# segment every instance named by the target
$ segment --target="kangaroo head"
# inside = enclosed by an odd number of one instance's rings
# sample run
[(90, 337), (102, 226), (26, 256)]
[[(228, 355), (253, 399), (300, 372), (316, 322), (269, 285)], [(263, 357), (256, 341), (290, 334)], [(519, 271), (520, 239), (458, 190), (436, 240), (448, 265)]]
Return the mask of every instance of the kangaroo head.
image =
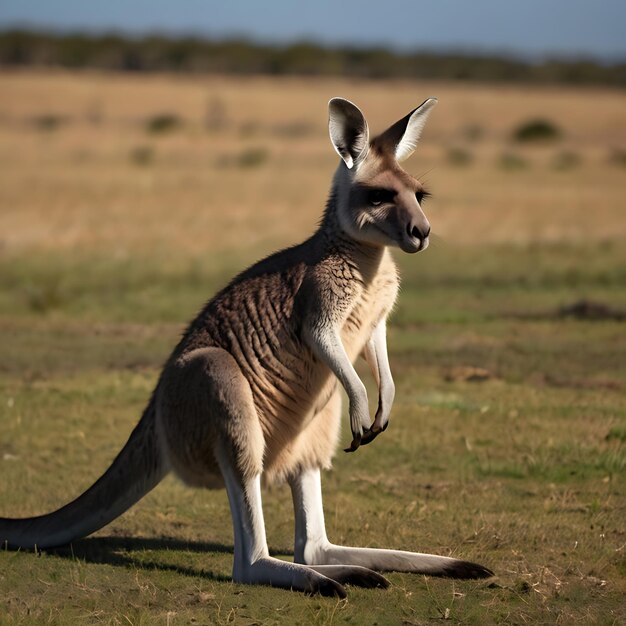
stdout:
[(381, 134), (370, 140), (368, 126), (363, 113), (351, 102), (342, 98), (332, 98), (329, 103), (329, 128), (332, 144), (342, 159), (335, 178), (336, 207), (341, 228), (354, 239), (374, 245), (394, 245), (409, 253), (414, 253), (427, 248), (430, 225), (421, 207), (421, 202), (427, 194), (420, 182), (404, 171), (399, 164), (413, 153), (429, 113), (438, 101), (431, 97)]

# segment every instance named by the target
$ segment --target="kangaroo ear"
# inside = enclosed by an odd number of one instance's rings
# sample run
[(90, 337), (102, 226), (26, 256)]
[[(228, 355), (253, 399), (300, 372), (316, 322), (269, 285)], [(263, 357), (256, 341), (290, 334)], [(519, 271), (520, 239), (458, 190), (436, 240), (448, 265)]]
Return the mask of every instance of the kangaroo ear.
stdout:
[(432, 109), (438, 102), (437, 98), (432, 97), (427, 99), (419, 106), (380, 135), (378, 141), (394, 152), (397, 161), (401, 162), (408, 158), (414, 151), (428, 117)]
[(351, 168), (366, 156), (369, 146), (369, 132), (367, 123), (363, 114), (352, 102), (342, 98), (334, 98), (329, 101), (329, 133), (334, 148), (344, 161), (347, 167)]

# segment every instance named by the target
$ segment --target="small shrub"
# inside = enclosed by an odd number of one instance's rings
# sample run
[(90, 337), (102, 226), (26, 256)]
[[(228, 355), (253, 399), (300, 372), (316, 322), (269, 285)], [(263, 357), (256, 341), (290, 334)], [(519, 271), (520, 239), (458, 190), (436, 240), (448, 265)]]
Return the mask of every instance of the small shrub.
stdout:
[(528, 167), (529, 163), (527, 159), (516, 153), (507, 152), (502, 154), (499, 158), (498, 162), (498, 166), (502, 169), (511, 171), (524, 169)]
[(621, 442), (626, 444), (626, 425), (621, 426), (615, 426), (610, 429), (605, 438), (608, 442), (612, 440)]
[(524, 143), (529, 142), (537, 142), (552, 141), (561, 138), (562, 133), (558, 126), (546, 119), (533, 119), (523, 123), (516, 128), (513, 133), (513, 140)]
[(614, 148), (611, 152), (609, 156), (609, 162), (614, 165), (625, 167), (626, 165), (626, 149), (622, 148)]
[(155, 154), (154, 149), (150, 146), (143, 145), (135, 147), (130, 153), (130, 158), (132, 162), (138, 165), (145, 166), (150, 164), (153, 162)]
[(44, 114), (33, 118), (32, 123), (39, 130), (45, 132), (50, 132), (58, 129), (67, 122), (66, 118), (62, 116), (54, 114)]
[(44, 314), (63, 305), (66, 299), (58, 282), (52, 279), (49, 283), (26, 286), (23, 291), (26, 303), (29, 309), (35, 312)]
[(564, 151), (557, 154), (554, 158), (552, 162), (553, 169), (561, 171), (568, 170), (572, 169), (578, 166), (581, 162), (581, 158), (577, 153), (570, 151)]
[(257, 167), (264, 163), (268, 158), (268, 153), (266, 149), (262, 148), (250, 148), (242, 151), (236, 158), (236, 165), (243, 168), (250, 168)]
[(169, 113), (161, 113), (163, 114), (158, 114), (148, 119), (146, 123), (146, 129), (149, 133), (158, 134), (170, 132), (179, 129), (183, 124), (182, 119), (175, 114)]
[(474, 159), (473, 155), (470, 151), (463, 148), (456, 147), (449, 149), (446, 155), (446, 159), (451, 165), (458, 166), (466, 166), (472, 163)]

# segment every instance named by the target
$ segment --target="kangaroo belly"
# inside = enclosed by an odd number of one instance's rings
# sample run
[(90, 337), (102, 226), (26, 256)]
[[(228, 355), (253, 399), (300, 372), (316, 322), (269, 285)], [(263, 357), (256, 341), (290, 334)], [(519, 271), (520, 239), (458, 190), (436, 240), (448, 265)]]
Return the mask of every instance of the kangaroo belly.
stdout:
[(299, 351), (284, 350), (280, 362), (270, 360), (260, 369), (243, 371), (250, 384), (256, 409), (266, 442), (266, 458), (272, 458), (276, 453), (275, 448), (289, 446), (312, 420), (327, 404), (337, 385), (337, 381), (325, 365), (320, 362), (307, 347), (300, 346)]

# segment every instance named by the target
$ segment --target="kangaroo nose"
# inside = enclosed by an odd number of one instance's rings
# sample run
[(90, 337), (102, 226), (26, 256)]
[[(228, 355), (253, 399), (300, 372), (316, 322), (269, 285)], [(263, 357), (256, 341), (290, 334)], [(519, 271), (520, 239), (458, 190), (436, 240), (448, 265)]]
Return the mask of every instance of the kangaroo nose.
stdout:
[(427, 225), (425, 230), (423, 232), (417, 225), (409, 224), (407, 228), (408, 234), (413, 237), (418, 239), (425, 240), (429, 235), (431, 231), (430, 225)]

